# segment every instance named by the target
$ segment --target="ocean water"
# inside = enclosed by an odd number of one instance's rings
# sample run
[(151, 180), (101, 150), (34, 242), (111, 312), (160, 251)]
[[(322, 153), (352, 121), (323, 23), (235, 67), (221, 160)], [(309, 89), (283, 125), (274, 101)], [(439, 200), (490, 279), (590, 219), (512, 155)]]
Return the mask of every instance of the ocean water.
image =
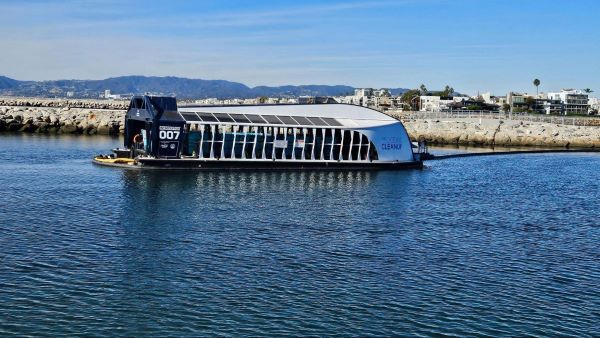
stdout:
[(482, 336), (591, 337), (600, 335), (600, 153), (548, 154), (461, 158), (429, 162), (424, 170), (333, 172), (195, 172), (131, 171), (91, 165), (90, 158), (119, 144), (118, 138), (21, 135), (0, 135), (0, 336), (118, 336), (173, 337), (196, 336)]

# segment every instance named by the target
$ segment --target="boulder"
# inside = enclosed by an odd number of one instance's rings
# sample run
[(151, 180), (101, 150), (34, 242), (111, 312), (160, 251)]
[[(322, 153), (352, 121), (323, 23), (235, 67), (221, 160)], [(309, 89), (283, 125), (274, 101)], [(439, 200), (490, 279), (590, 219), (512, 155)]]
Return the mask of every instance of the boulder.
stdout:
[(91, 124), (87, 124), (85, 128), (83, 128), (83, 132), (84, 134), (88, 134), (89, 135), (91, 131), (95, 129), (95, 127)]
[(15, 120), (13, 120), (9, 123), (7, 123), (6, 130), (9, 131), (17, 131), (21, 129), (22, 125), (21, 123)]
[(31, 123), (26, 123), (18, 130), (21, 132), (32, 133), (36, 131), (37, 127), (35, 124)]
[(45, 122), (39, 122), (37, 125), (37, 129), (34, 131), (37, 133), (46, 133), (48, 130), (49, 123)]
[(59, 130), (60, 133), (67, 134), (72, 134), (77, 132), (78, 130), (77, 126), (73, 124), (66, 124), (62, 126), (61, 126)]
[(101, 125), (97, 127), (97, 134), (104, 135), (109, 135), (111, 131), (111, 128), (107, 125)]
[(50, 114), (49, 117), (50, 121), (48, 122), (55, 125), (60, 123), (60, 120), (57, 115), (53, 114)]

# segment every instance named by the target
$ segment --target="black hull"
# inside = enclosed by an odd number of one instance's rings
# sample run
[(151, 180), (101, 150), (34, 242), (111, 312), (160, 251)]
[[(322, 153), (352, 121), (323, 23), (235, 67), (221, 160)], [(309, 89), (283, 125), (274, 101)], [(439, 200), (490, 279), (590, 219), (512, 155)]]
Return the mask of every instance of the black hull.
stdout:
[(178, 159), (138, 159), (137, 165), (121, 165), (109, 163), (102, 163), (94, 160), (94, 163), (107, 166), (136, 169), (176, 169), (199, 170), (230, 170), (234, 171), (241, 170), (389, 170), (412, 169), (421, 169), (423, 166), (422, 162), (406, 162), (384, 163), (372, 162), (368, 163), (344, 162), (299, 162), (277, 161), (247, 161), (213, 160), (209, 161)]

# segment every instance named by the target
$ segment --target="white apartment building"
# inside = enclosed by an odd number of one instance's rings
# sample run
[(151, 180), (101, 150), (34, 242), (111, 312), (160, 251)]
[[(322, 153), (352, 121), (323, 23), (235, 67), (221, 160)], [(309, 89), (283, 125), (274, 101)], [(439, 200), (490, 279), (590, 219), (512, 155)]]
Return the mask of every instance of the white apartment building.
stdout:
[(375, 105), (374, 98), (374, 88), (356, 88), (354, 92), (354, 96), (350, 96), (343, 100), (345, 104), (346, 103), (367, 107), (371, 107)]
[(588, 95), (579, 90), (568, 89), (564, 89), (559, 92), (548, 93), (548, 98), (552, 100), (559, 100), (563, 103), (563, 107), (565, 114), (588, 114), (589, 107), (588, 102)]
[(389, 89), (356, 88), (353, 96), (349, 96), (333, 98), (338, 102), (345, 103), (378, 109), (385, 109), (392, 108), (394, 104), (391, 94)]
[(600, 112), (600, 99), (596, 98), (589, 98), (588, 104), (591, 110), (595, 111), (596, 113)]
[(464, 98), (454, 97), (427, 96), (420, 96), (420, 111), (431, 111), (431, 112), (448, 110), (450, 104), (457, 102), (463, 101)]
[(108, 90), (104, 90), (104, 94), (101, 94), (100, 97), (102, 98), (111, 100), (116, 99), (120, 99), (122, 98), (121, 94), (111, 94), (111, 90), (107, 89)]
[(484, 100), (485, 103), (491, 104), (495, 104), (497, 102), (495, 102), (491, 93), (492, 92), (485, 92), (481, 94), (481, 96)]
[(356, 88), (354, 94), (355, 97), (370, 97), (374, 96), (374, 92), (373, 88)]
[(194, 101), (195, 104), (204, 105), (216, 105), (221, 104), (220, 100), (219, 100), (216, 98), (208, 98), (204, 99), (199, 99)]

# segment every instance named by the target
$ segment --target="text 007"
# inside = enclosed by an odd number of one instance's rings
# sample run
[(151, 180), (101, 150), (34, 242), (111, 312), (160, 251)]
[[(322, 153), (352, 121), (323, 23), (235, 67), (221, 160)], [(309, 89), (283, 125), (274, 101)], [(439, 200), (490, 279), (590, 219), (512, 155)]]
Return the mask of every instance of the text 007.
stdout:
[(159, 138), (165, 140), (171, 140), (178, 139), (180, 134), (180, 131), (164, 130), (160, 130), (159, 133)]

